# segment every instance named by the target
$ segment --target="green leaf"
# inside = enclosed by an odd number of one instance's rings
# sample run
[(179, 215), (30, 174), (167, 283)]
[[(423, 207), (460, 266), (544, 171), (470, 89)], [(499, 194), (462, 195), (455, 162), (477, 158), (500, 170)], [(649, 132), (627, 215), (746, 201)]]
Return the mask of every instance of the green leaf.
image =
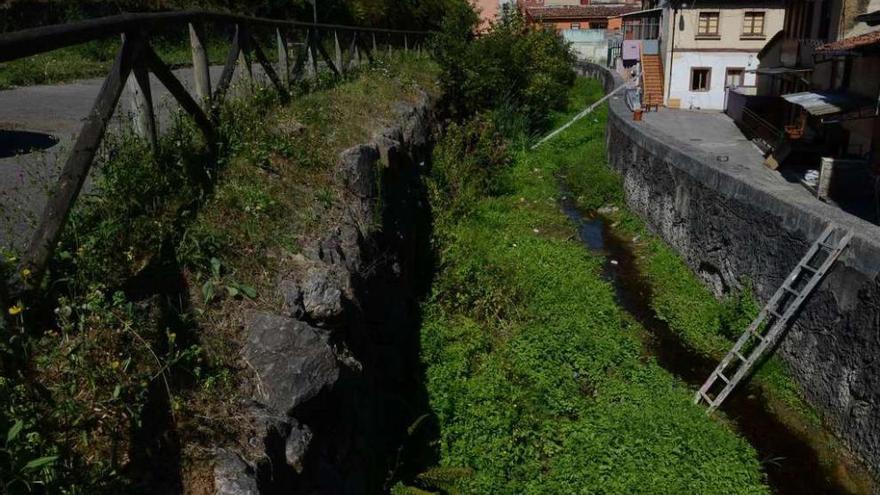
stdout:
[(251, 299), (255, 299), (257, 297), (257, 293), (256, 289), (250, 286), (242, 284), (237, 284), (237, 288), (246, 296)]
[(120, 385), (116, 385), (116, 387), (115, 387), (112, 395), (112, 399), (117, 399), (120, 395), (121, 390), (121, 386)]
[(212, 257), (210, 261), (213, 276), (217, 279), (220, 275), (221, 269), (221, 264), (220, 260), (215, 257)]
[(234, 286), (227, 286), (226, 288), (228, 293), (230, 297), (235, 297), (240, 294), (239, 293), (239, 289)]
[(21, 420), (17, 420), (13, 426), (8, 430), (6, 439), (6, 443), (8, 444), (17, 438), (21, 431), (23, 427), (23, 423)]
[(45, 456), (30, 461), (24, 466), (23, 470), (33, 470), (38, 469), (49, 464), (54, 463), (58, 456)]
[(214, 298), (215, 292), (215, 287), (213, 282), (209, 280), (203, 284), (201, 289), (205, 304), (209, 303)]

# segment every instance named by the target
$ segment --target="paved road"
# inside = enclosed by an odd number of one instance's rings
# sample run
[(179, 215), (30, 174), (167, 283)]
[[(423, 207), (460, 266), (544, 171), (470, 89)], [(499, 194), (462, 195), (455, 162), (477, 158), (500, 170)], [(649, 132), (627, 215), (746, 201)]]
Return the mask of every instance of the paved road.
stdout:
[[(23, 246), (27, 241), (46, 201), (48, 190), (55, 183), (64, 160), (103, 83), (103, 79), (98, 78), (51, 86), (33, 86), (0, 91), (0, 246)], [(171, 120), (170, 116), (178, 107), (165, 89), (151, 75), (151, 85), (154, 101), (157, 107), (157, 123), (160, 129), (165, 128)], [(126, 89), (116, 110), (111, 128), (130, 123), (130, 95)], [(174, 72), (193, 95), (192, 73), (191, 69), (181, 69)], [(211, 78), (214, 85), (219, 80), (222, 66), (211, 67)], [(45, 148), (40, 151), (17, 154), (20, 149)], [(237, 69), (233, 85), (242, 71)], [(255, 66), (255, 76), (262, 77)]]

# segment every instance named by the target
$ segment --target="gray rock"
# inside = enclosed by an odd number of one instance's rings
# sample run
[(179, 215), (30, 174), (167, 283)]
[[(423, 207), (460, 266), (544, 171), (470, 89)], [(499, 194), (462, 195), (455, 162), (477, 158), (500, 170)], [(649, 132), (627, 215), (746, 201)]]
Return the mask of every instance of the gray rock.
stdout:
[(334, 321), (342, 315), (343, 307), (342, 303), (343, 293), (341, 287), (340, 277), (329, 266), (322, 264), (314, 264), (309, 268), (301, 285), (303, 309), (312, 319), (323, 321)]
[(305, 313), (305, 309), (303, 303), (303, 294), (302, 289), (297, 281), (292, 279), (285, 279), (280, 282), (278, 288), (278, 292), (282, 298), (284, 311), (285, 315), (296, 318), (302, 317)]
[(327, 334), (300, 321), (264, 312), (251, 312), (246, 317), (247, 340), (244, 349), (244, 357), (258, 375), (259, 401), (284, 414), (289, 414), (295, 407), (312, 398), (325, 388), (333, 385), (338, 378), (339, 371), (334, 354), (327, 341)]
[(226, 450), (222, 450), (215, 456), (214, 471), (214, 479), (215, 493), (218, 495), (259, 495), (257, 483), (253, 469), (236, 453)]
[(349, 192), (364, 198), (374, 197), (376, 189), (375, 172), (375, 165), (379, 157), (379, 150), (374, 146), (358, 145), (341, 153), (337, 171), (340, 182)]
[(285, 444), (285, 455), (287, 463), (298, 473), (302, 473), (304, 459), (313, 437), (313, 433), (307, 425), (301, 424), (291, 417), (291, 428), (290, 433)]

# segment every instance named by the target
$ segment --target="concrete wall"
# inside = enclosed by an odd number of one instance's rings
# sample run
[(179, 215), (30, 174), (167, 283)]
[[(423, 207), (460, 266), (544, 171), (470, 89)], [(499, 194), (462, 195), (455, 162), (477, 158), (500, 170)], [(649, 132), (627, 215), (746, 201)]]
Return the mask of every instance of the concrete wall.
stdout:
[(608, 48), (608, 42), (605, 29), (586, 29), (574, 30), (566, 29), (561, 32), (563, 38), (571, 44), (571, 47), (578, 60), (584, 60), (599, 63), (603, 63), (607, 60)]
[[(669, 138), (634, 122), (622, 99), (611, 99), (609, 104), (608, 155), (609, 164), (622, 175), (628, 206), (642, 217), (649, 227), (677, 251), (694, 271), (719, 292), (737, 287), (745, 277), (751, 280), (758, 297), (765, 302), (781, 284), (802, 255), (830, 221), (854, 231), (853, 241), (806, 303), (782, 340), (778, 350), (809, 402), (821, 413), (825, 421), (877, 475), (880, 470), (880, 274), (880, 228), (830, 206), (803, 196), (785, 196), (786, 187), (773, 183), (756, 181), (741, 168), (718, 162), (684, 142), (669, 142)], [(581, 71), (601, 77), (608, 90), (621, 81), (604, 68), (584, 63)]]
[(471, 1), (475, 8), (479, 12), (480, 18), (480, 23), (479, 30), (485, 30), (489, 28), (491, 24), (497, 20), (500, 8), (500, 4), (499, 0), (471, 0)]
[[(747, 71), (757, 69), (758, 61), (755, 53), (731, 52), (675, 52), (672, 58), (673, 62), (671, 73), (671, 87), (668, 93), (667, 105), (678, 108), (724, 110), (726, 98), (725, 82), (727, 69), (737, 68), (746, 70), (744, 77), (744, 86), (756, 85), (756, 77), (754, 72)], [(691, 72), (693, 68), (711, 68), (709, 91), (691, 91)]]

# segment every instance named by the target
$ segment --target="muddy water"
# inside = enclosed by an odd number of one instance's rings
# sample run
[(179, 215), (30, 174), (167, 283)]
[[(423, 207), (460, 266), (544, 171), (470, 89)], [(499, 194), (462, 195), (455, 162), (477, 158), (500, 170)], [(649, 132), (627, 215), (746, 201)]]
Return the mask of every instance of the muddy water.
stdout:
[[(810, 442), (770, 411), (761, 392), (754, 387), (744, 386), (731, 394), (721, 408), (739, 433), (751, 443), (758, 453), (769, 484), (775, 493), (786, 495), (823, 494), (867, 494), (872, 492), (864, 475), (853, 476), (853, 472), (862, 472), (861, 468), (846, 459), (826, 459), (823, 463), (815, 446), (819, 441)], [(605, 256), (603, 275), (614, 287), (618, 304), (647, 330), (646, 351), (655, 357), (660, 365), (696, 390), (714, 369), (718, 363), (695, 352), (683, 343), (657, 315), (650, 306), (650, 285), (638, 269), (629, 243), (615, 236), (600, 216), (583, 214), (565, 194), (561, 208), (578, 228), (580, 240), (590, 249)]]

